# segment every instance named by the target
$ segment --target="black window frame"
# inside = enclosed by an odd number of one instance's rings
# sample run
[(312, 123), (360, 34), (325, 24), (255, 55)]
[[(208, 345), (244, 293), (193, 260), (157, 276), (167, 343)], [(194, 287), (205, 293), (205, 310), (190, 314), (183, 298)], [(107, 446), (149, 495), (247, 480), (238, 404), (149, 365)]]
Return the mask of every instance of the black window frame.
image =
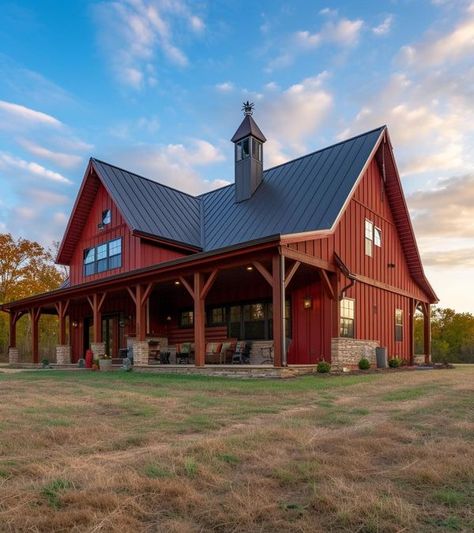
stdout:
[[(123, 245), (122, 238), (118, 237), (99, 244), (94, 247), (90, 247), (83, 250), (83, 270), (84, 276), (89, 276), (97, 274), (101, 274), (105, 272), (118, 269), (122, 267), (122, 253)], [(112, 246), (111, 245), (118, 242), (120, 243), (119, 249), (119, 253), (110, 254)], [(105, 246), (105, 256), (99, 257), (99, 250), (103, 249)], [(93, 255), (93, 260), (86, 263), (86, 259), (90, 259), (90, 255), (91, 251)]]

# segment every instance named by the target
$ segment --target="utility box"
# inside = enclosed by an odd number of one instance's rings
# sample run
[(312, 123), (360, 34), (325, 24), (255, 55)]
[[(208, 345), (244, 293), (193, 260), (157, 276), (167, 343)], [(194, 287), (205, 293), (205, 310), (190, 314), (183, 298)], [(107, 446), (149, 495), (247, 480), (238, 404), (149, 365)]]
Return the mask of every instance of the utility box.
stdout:
[(377, 347), (376, 350), (376, 360), (377, 368), (387, 368), (388, 365), (387, 360), (387, 348), (385, 347)]

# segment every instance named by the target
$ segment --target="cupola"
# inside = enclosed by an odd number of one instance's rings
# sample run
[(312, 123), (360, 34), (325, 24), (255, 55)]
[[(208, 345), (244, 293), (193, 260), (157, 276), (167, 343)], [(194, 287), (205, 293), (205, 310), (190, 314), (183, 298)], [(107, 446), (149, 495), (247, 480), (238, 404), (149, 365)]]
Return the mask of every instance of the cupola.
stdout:
[(231, 140), (235, 145), (235, 201), (238, 202), (249, 200), (260, 184), (263, 178), (263, 143), (267, 140), (252, 117), (253, 113), (254, 104), (247, 101), (243, 105), (244, 118)]

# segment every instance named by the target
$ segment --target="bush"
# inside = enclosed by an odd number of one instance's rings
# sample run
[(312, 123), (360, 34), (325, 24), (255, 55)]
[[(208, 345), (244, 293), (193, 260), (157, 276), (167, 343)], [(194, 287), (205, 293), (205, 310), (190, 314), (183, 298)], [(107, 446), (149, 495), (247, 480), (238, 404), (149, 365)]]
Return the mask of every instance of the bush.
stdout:
[(320, 361), (317, 366), (317, 372), (320, 373), (329, 373), (331, 368), (331, 364), (325, 361)]
[(400, 358), (396, 357), (390, 359), (389, 358), (388, 363), (389, 367), (393, 368), (397, 368), (401, 366), (402, 362), (402, 361)]
[(361, 358), (358, 364), (359, 369), (362, 370), (367, 370), (371, 367), (370, 362), (367, 358)]

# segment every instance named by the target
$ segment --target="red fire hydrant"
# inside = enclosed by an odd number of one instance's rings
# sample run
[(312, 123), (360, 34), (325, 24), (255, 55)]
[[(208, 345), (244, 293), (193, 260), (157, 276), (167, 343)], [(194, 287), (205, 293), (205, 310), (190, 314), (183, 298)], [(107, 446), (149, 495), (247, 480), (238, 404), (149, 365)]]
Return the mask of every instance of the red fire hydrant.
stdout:
[(85, 357), (85, 367), (88, 368), (92, 368), (93, 360), (93, 354), (92, 350), (88, 349), (86, 352)]

